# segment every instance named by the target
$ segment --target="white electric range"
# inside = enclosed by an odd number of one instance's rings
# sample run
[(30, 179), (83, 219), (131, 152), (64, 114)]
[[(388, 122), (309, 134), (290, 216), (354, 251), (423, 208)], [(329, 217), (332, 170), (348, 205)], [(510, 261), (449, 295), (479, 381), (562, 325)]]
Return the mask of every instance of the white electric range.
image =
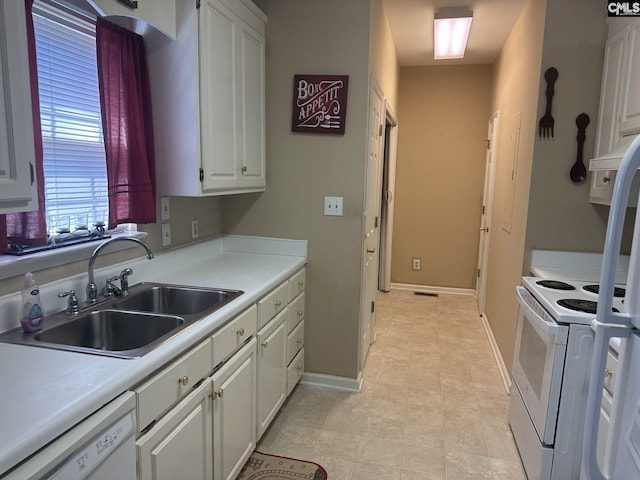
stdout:
[[(559, 280), (537, 277), (523, 277), (521, 286), (516, 289), (519, 306), (511, 391), (509, 420), (522, 461), (529, 479), (577, 480), (581, 478), (582, 441), (587, 389), (594, 335), (590, 325), (596, 314), (599, 287), (597, 282)], [(617, 286), (614, 293), (613, 308), (622, 311), (625, 292), (623, 286)]]

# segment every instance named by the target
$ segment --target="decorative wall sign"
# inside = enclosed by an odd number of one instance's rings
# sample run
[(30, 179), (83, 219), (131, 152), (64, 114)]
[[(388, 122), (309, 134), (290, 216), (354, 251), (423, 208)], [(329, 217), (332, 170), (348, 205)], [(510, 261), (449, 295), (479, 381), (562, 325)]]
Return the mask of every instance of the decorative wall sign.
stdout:
[(299, 132), (330, 134), (344, 134), (345, 129), (348, 83), (348, 75), (308, 75), (296, 74), (294, 78), (294, 97), (292, 113), (292, 131)]

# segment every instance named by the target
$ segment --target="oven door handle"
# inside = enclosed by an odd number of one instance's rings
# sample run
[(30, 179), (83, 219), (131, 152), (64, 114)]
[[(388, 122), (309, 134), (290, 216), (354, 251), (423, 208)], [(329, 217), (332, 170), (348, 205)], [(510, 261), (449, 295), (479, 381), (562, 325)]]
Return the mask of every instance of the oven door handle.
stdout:
[(519, 304), (525, 311), (526, 316), (535, 328), (542, 330), (546, 333), (555, 337), (555, 344), (566, 344), (567, 340), (567, 331), (566, 327), (557, 324), (550, 315), (548, 315), (541, 305), (539, 307), (541, 311), (539, 313), (535, 311), (527, 301), (525, 297), (525, 294), (529, 295), (525, 288), (521, 286), (517, 286), (516, 291)]

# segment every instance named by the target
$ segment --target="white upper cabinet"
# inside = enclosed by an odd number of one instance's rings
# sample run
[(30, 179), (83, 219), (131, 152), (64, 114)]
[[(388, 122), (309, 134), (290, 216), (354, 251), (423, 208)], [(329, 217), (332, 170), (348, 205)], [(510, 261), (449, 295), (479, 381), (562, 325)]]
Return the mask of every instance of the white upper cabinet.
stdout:
[(210, 0), (194, 1), (184, 0), (177, 3), (177, 39), (172, 42), (153, 41), (148, 43), (148, 52), (153, 104), (157, 187), (159, 193), (165, 195), (190, 196), (218, 195), (261, 191), (265, 189), (265, 32), (266, 16), (248, 0)]
[[(87, 0), (101, 16), (108, 17), (119, 17), (128, 18), (134, 20), (139, 20), (154, 27), (166, 35), (172, 38), (176, 38), (176, 0)], [(145, 29), (142, 25), (139, 29), (134, 25), (131, 29), (143, 35), (145, 34)]]
[(0, 213), (7, 213), (34, 210), (38, 208), (37, 191), (35, 179), (35, 160), (32, 109), (30, 92), (28, 54), (24, 2), (13, 0), (0, 0)]

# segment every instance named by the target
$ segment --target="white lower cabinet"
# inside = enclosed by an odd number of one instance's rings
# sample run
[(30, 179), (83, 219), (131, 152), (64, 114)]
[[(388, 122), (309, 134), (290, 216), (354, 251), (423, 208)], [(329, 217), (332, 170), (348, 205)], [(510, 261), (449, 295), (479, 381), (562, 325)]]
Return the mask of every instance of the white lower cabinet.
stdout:
[(136, 441), (138, 458), (139, 480), (206, 480), (211, 478), (212, 466), (212, 443), (211, 402), (210, 398), (211, 382), (207, 379), (165, 415), (145, 434)]
[(286, 368), (286, 351), (287, 341), (286, 320), (289, 312), (287, 307), (257, 333), (258, 349), (257, 399), (258, 405), (257, 436), (258, 440), (267, 428), (279, 410), (286, 398), (287, 375)]
[(213, 384), (213, 480), (234, 480), (255, 448), (256, 437), (255, 426), (256, 396), (256, 340), (252, 339), (211, 377)]

